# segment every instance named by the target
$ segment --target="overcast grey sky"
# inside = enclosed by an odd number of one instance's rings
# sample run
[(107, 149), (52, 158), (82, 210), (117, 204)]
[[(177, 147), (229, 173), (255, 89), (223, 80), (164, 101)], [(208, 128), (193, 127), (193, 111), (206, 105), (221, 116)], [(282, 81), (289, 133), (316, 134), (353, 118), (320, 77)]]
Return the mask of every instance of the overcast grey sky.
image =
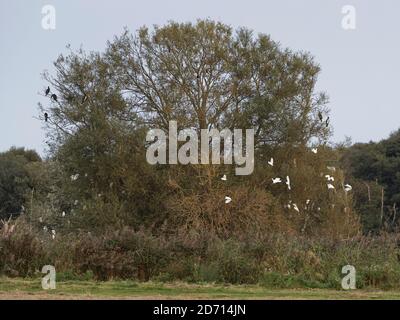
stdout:
[[(330, 95), (331, 120), (334, 130), (333, 141), (342, 141), (347, 134), (357, 143), (381, 139), (400, 127), (400, 109), (397, 95), (400, 88), (398, 77), (400, 70), (400, 1), (396, 0), (249, 0), (245, 1), (227, 0), (204, 0), (200, 1), (178, 0), (167, 1), (157, 0), (136, 1), (120, 0), (107, 1), (103, 0), (0, 0), (0, 152), (14, 145), (34, 148), (42, 153), (45, 147), (43, 125), (33, 117), (38, 115), (37, 103), (43, 99), (37, 94), (47, 86), (40, 76), (43, 70), (53, 71), (52, 63), (60, 53), (65, 53), (68, 42), (74, 50), (82, 46), (87, 50), (103, 50), (107, 40), (122, 32), (124, 26), (133, 31), (144, 25), (163, 24), (170, 20), (182, 22), (193, 21), (199, 18), (209, 18), (221, 21), (234, 27), (245, 26), (257, 32), (270, 34), (273, 39), (292, 49), (310, 51), (322, 68), (317, 90), (325, 91)], [(56, 30), (44, 30), (41, 25), (42, 17), (41, 8), (48, 3), (56, 8)], [(341, 22), (343, 17), (342, 10), (343, 5), (354, 5), (357, 17), (355, 30), (343, 30)]]

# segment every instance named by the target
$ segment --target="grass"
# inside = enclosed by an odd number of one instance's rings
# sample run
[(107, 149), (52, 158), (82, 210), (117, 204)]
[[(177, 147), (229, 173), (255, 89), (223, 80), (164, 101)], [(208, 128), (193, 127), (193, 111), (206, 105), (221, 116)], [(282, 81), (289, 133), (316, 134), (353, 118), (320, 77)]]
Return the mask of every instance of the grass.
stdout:
[(346, 291), (322, 289), (270, 289), (259, 286), (233, 285), (195, 284), (179, 283), (157, 283), (153, 282), (143, 283), (138, 283), (130, 281), (109, 281), (105, 282), (85, 281), (69, 281), (57, 282), (57, 289), (44, 291), (41, 287), (41, 279), (13, 279), (4, 277), (0, 279), (0, 299), (400, 299), (400, 291), (384, 291), (362, 290)]

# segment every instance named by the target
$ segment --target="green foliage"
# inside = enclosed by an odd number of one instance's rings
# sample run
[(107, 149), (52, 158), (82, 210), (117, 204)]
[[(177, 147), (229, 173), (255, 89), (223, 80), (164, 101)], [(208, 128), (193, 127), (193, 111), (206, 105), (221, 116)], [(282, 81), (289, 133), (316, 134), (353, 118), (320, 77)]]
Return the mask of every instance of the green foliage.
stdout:
[[(285, 49), (265, 35), (256, 35), (244, 28), (234, 31), (227, 25), (207, 20), (200, 20), (194, 24), (169, 23), (162, 27), (142, 28), (132, 35), (127, 31), (109, 43), (104, 53), (79, 51), (60, 56), (54, 64), (56, 71), (55, 76), (43, 75), (59, 99), (39, 108), (48, 113), (47, 132), (50, 149), (49, 159), (42, 162), (34, 152), (14, 149), (0, 156), (1, 215), (17, 212), (23, 204), (28, 213), (19, 219), (14, 230), (3, 228), (4, 234), (0, 239), (1, 273), (15, 275), (29, 275), (46, 263), (55, 265), (62, 279), (120, 279), (233, 283), (238, 284), (258, 283), (273, 287), (339, 287), (341, 266), (354, 263), (360, 271), (361, 286), (385, 286), (398, 276), (397, 248), (394, 239), (360, 237), (359, 211), (366, 231), (381, 227), (379, 193), (380, 185), (387, 187), (386, 201), (396, 201), (397, 166), (398, 144), (394, 136), (380, 146), (330, 147), (327, 142), (331, 131), (318, 116), (328, 117), (327, 95), (314, 91), (320, 68), (309, 54)], [(250, 176), (235, 176), (232, 166), (201, 165), (151, 166), (146, 161), (146, 132), (154, 128), (167, 129), (169, 120), (177, 120), (179, 128), (253, 128), (255, 132), (255, 173)], [(285, 183), (274, 185), (271, 178), (290, 176), (290, 191)], [(325, 174), (335, 176), (335, 190), (328, 190)], [(342, 190), (346, 183), (352, 184), (354, 191), (349, 193)], [(228, 206), (223, 202), (227, 194), (234, 200)], [(275, 162), (273, 168), (267, 163), (272, 156)], [(311, 152), (310, 147), (318, 147), (318, 153)], [(220, 181), (223, 174), (228, 176), (228, 181)], [(343, 153), (343, 169), (338, 165)], [(332, 172), (326, 166), (336, 166)], [(366, 182), (369, 193), (363, 191)]]
[[(355, 190), (356, 208), (362, 216), (365, 231), (375, 231), (382, 227), (392, 230), (397, 227), (398, 219), (397, 207), (400, 201), (400, 177), (399, 173), (400, 169), (400, 131), (396, 131), (389, 138), (376, 143), (371, 142), (366, 144), (357, 143), (343, 152), (342, 162), (346, 171), (355, 178), (355, 182), (357, 186)], [(383, 203), (382, 200), (382, 189), (383, 191)], [(380, 209), (383, 205), (383, 211)]]
[(23, 208), (25, 207), (28, 194), (35, 186), (34, 182), (30, 175), (33, 166), (40, 164), (41, 160), (40, 156), (34, 150), (26, 150), (23, 148), (13, 148), (6, 152), (0, 153), (0, 218), (3, 219), (7, 218), (11, 215), (18, 215), (25, 210)]

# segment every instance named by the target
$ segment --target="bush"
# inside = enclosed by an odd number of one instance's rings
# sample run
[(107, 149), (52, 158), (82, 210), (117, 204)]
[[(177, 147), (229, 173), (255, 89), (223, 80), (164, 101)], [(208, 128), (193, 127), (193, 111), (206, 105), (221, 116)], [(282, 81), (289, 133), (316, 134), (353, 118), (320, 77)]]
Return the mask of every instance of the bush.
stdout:
[(89, 271), (93, 272), (96, 279), (103, 280), (115, 278), (130, 279), (137, 279), (141, 281), (146, 281), (159, 274), (160, 269), (165, 266), (168, 259), (168, 253), (162, 240), (154, 237), (142, 231), (136, 232), (131, 229), (125, 228), (120, 231), (107, 232), (103, 237), (95, 236), (90, 234), (80, 235), (73, 249), (73, 262), (76, 268), (82, 273)]
[(0, 272), (5, 275), (12, 276), (19, 276), (24, 277), (33, 275), (37, 270), (41, 270), (42, 266), (48, 261), (45, 248), (44, 249), (43, 239), (39, 239), (37, 235), (30, 227), (23, 223), (11, 224), (5, 223), (0, 231)]

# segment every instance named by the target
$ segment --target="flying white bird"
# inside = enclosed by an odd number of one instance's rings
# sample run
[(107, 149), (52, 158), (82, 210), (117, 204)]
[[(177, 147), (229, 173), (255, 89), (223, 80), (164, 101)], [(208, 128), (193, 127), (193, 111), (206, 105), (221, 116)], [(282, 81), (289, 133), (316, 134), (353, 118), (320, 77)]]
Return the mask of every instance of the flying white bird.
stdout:
[(317, 148), (312, 148), (311, 151), (315, 154), (317, 154), (318, 150)]
[(223, 181), (227, 181), (227, 178), (225, 174), (224, 174), (221, 179)]
[(286, 185), (288, 186), (288, 190), (291, 190), (290, 180), (289, 176), (286, 176)]
[(348, 184), (347, 183), (344, 187), (344, 189), (347, 193), (348, 192), (352, 190), (352, 186)]
[(225, 197), (225, 203), (228, 204), (233, 200), (229, 197), (227, 196), (226, 196)]
[(75, 174), (74, 173), (71, 177), (71, 181), (74, 181), (78, 179), (79, 177), (79, 173)]
[(268, 160), (268, 164), (271, 166), (273, 166), (274, 162), (274, 160), (272, 157), (269, 162)]
[(329, 181), (334, 181), (334, 177), (329, 175), (325, 175), (325, 178)]
[(328, 189), (335, 189), (335, 187), (331, 184), (327, 184)]
[(273, 184), (280, 183), (282, 182), (281, 178), (277, 177), (278, 178), (272, 178), (272, 180)]

